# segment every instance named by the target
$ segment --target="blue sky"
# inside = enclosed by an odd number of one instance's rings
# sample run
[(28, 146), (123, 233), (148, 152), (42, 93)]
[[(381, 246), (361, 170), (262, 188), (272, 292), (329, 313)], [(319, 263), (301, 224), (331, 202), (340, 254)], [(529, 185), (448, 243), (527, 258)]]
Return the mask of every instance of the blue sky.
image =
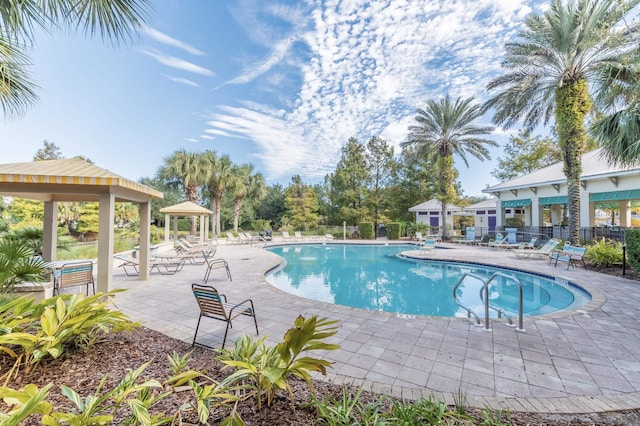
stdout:
[[(153, 176), (165, 158), (177, 150), (202, 151), (209, 149), (229, 155), (235, 163), (253, 163), (269, 183), (288, 184), (295, 173), (308, 183), (318, 183), (335, 168), (342, 145), (352, 136), (364, 142), (376, 134), (397, 147), (406, 137), (408, 125), (413, 124), (416, 109), (444, 94), (487, 99), (486, 83), (500, 72), (504, 43), (515, 36), (527, 14), (540, 11), (547, 3), (529, 0), (422, 1), (414, 0), (370, 1), (164, 0), (156, 2), (144, 33), (132, 43), (115, 48), (108, 42), (87, 39), (79, 33), (64, 31), (38, 34), (31, 56), (31, 71), (40, 87), (38, 103), (22, 117), (1, 123), (2, 163), (30, 161), (45, 139), (60, 147), (65, 157), (85, 155), (99, 166), (130, 179)], [(502, 148), (492, 150), (493, 162), (470, 161), (469, 169), (456, 161), (465, 195), (481, 195), (482, 188), (497, 181), (490, 175)], [(517, 128), (505, 132), (498, 128), (490, 137), (503, 145)], [(490, 114), (480, 124), (490, 125)]]

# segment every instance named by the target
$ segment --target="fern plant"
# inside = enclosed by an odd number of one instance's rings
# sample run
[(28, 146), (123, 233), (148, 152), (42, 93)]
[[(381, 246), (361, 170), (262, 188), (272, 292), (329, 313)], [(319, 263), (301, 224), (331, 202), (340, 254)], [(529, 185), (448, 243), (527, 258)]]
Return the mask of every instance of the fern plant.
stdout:
[(590, 264), (599, 268), (610, 267), (616, 264), (621, 264), (623, 256), (622, 244), (616, 241), (610, 240), (606, 240), (604, 237), (594, 244), (588, 247), (584, 257), (590, 261)]

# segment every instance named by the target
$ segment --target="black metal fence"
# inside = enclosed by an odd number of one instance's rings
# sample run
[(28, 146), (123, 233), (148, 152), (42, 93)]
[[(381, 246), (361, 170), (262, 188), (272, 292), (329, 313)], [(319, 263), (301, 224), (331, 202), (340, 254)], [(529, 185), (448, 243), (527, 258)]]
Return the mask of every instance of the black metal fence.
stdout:
[[(517, 242), (528, 241), (537, 236), (539, 242), (544, 242), (552, 238), (557, 238), (565, 240), (568, 238), (569, 230), (568, 226), (551, 226), (547, 227), (522, 227), (516, 228), (516, 236)], [(593, 227), (586, 227), (580, 228), (580, 239), (582, 243), (590, 243), (591, 241), (599, 239), (603, 237), (624, 243), (624, 234), (626, 229), (632, 229), (616, 226), (597, 226)], [(481, 238), (486, 235), (493, 236), (498, 232), (505, 234), (510, 227), (495, 227), (490, 229), (485, 227), (475, 227), (476, 238)], [(464, 234), (464, 230), (460, 231)]]

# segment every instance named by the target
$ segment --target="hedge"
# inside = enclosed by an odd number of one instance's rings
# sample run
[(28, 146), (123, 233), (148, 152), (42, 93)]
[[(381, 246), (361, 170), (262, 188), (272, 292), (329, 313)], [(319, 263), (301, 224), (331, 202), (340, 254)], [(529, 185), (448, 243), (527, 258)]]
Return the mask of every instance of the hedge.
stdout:
[(626, 255), (627, 261), (636, 272), (640, 272), (640, 230), (636, 229), (627, 229), (625, 232), (625, 237)]
[(374, 233), (374, 224), (371, 222), (360, 222), (359, 226), (360, 238), (365, 239), (373, 239), (375, 238)]
[(397, 222), (393, 222), (386, 225), (387, 231), (387, 236), (389, 240), (395, 240), (400, 239), (400, 236), (401, 224)]

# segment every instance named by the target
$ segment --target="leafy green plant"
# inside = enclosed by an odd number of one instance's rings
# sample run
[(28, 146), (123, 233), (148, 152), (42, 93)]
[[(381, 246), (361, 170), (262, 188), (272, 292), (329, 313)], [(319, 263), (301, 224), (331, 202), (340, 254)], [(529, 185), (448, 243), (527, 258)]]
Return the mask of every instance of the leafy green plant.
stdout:
[(175, 376), (184, 371), (188, 368), (188, 365), (192, 351), (190, 351), (181, 356), (174, 350), (173, 353), (167, 356), (170, 366), (170, 370), (173, 376)]
[(455, 394), (454, 395), (454, 403), (455, 409), (458, 414), (464, 415), (466, 412), (467, 398), (465, 393), (462, 389), (458, 389), (457, 393)]
[(482, 425), (487, 426), (507, 426), (512, 424), (509, 410), (499, 410), (495, 412), (489, 407), (485, 406), (481, 411)]
[(294, 321), (294, 327), (290, 328), (285, 334), (282, 341), (273, 347), (267, 347), (264, 343), (265, 337), (255, 340), (246, 336), (236, 340), (233, 349), (221, 350), (221, 355), (216, 357), (227, 366), (237, 370), (221, 382), (221, 386), (228, 386), (240, 382), (252, 390), (257, 399), (258, 410), (262, 408), (262, 396), (266, 394), (267, 406), (271, 405), (277, 390), (285, 390), (290, 394), (292, 409), (294, 402), (294, 393), (288, 380), (291, 375), (304, 380), (313, 394), (314, 390), (311, 380), (310, 371), (317, 371), (326, 376), (326, 368), (331, 366), (331, 362), (321, 359), (308, 356), (300, 357), (301, 354), (314, 350), (333, 350), (338, 349), (339, 345), (325, 343), (323, 340), (336, 334), (338, 321), (314, 316), (308, 319), (300, 316)]
[(24, 365), (28, 370), (47, 357), (57, 358), (71, 347), (88, 347), (98, 342), (101, 334), (105, 332), (125, 330), (137, 327), (136, 323), (130, 322), (127, 316), (120, 311), (109, 309), (110, 301), (118, 290), (106, 294), (97, 294), (86, 298), (83, 294), (61, 295), (43, 301), (39, 304), (33, 304), (28, 298), (20, 298), (6, 308), (0, 309), (0, 330), (9, 330), (11, 331), (0, 335), (0, 352), (7, 354), (15, 359), (13, 369), (5, 375), (8, 381), (13, 372), (17, 371)]
[(629, 229), (625, 231), (625, 239), (626, 253), (627, 259), (629, 263), (636, 272), (640, 272), (640, 229)]
[(615, 264), (621, 264), (623, 255), (621, 243), (611, 240), (606, 240), (604, 237), (588, 247), (584, 257), (590, 261), (590, 264), (600, 268), (605, 267), (609, 267)]
[(49, 414), (52, 409), (51, 403), (45, 401), (53, 384), (49, 384), (40, 390), (35, 384), (29, 384), (19, 391), (6, 387), (0, 387), (0, 398), (11, 409), (6, 413), (0, 412), (0, 424), (4, 426), (16, 426), (21, 424), (28, 417), (34, 414), (43, 415)]
[(359, 228), (360, 236), (362, 239), (374, 239), (374, 224), (371, 222), (360, 222), (359, 224)]
[(396, 240), (400, 238), (401, 224), (397, 222), (391, 222), (393, 223), (389, 223), (386, 225), (387, 231), (387, 236), (389, 240)]
[(343, 386), (342, 393), (342, 398), (337, 400), (332, 397), (321, 401), (313, 394), (311, 395), (312, 401), (312, 405), (316, 408), (317, 414), (316, 424), (331, 426), (348, 426), (357, 423), (357, 419), (356, 415), (359, 407), (361, 408), (362, 405), (359, 399), (362, 392), (362, 387), (355, 394), (351, 394), (346, 387)]
[(422, 398), (412, 403), (408, 404), (394, 400), (392, 400), (392, 408), (386, 418), (393, 424), (403, 424), (410, 425), (423, 424), (436, 425), (453, 423), (459, 421), (463, 422), (471, 418), (455, 410), (451, 410), (444, 402), (436, 400), (432, 398), (426, 399)]
[(25, 282), (30, 282), (39, 283), (45, 281), (46, 277), (46, 272), (45, 263), (40, 257), (36, 257), (33, 249), (19, 240), (4, 237), (0, 242), (0, 294), (4, 294), (12, 292), (16, 285)]

